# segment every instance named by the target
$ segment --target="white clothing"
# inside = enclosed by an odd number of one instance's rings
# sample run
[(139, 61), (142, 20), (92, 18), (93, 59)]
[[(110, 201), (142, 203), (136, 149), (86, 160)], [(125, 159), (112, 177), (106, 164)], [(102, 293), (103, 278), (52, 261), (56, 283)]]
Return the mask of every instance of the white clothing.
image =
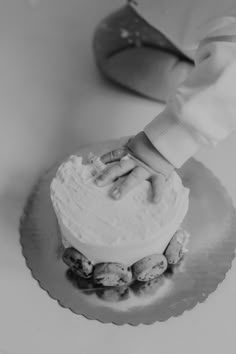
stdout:
[(150, 123), (144, 129), (145, 133), (159, 152), (176, 167), (178, 168), (204, 145), (214, 146), (224, 139), (236, 129), (236, 0), (139, 0), (132, 6), (144, 19), (164, 34), (183, 52), (194, 60), (195, 66), (183, 83), (169, 95), (165, 109)]

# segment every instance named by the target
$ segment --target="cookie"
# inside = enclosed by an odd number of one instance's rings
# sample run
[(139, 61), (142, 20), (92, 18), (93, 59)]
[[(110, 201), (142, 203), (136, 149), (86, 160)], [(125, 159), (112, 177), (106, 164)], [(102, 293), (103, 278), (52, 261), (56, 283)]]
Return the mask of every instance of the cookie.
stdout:
[(167, 260), (168, 264), (174, 265), (178, 263), (182, 258), (187, 251), (186, 246), (187, 243), (189, 238), (189, 234), (184, 230), (180, 229), (174, 235), (167, 247), (164, 253)]
[(62, 257), (63, 260), (66, 265), (75, 273), (80, 276), (84, 278), (88, 278), (92, 277), (94, 267), (91, 261), (87, 259), (84, 255), (72, 247), (68, 247), (70, 248), (66, 248)]
[(107, 262), (109, 263), (102, 263), (95, 265), (93, 277), (95, 283), (98, 284), (105, 286), (121, 286), (129, 283), (132, 279), (132, 273), (131, 268), (119, 263), (111, 263)]
[(144, 281), (145, 282), (153, 279), (161, 275), (167, 268), (167, 261), (164, 255), (160, 254), (154, 254), (149, 256), (148, 256), (135, 263), (132, 268), (134, 276), (135, 279), (139, 281)]

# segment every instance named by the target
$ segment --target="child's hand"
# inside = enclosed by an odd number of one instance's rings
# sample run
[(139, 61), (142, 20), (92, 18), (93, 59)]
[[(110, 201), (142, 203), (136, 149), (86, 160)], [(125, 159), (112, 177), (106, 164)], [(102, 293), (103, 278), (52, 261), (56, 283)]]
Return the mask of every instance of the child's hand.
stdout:
[[(155, 148), (149, 140), (144, 132), (139, 132), (135, 137), (131, 138), (125, 146), (119, 149), (107, 153), (102, 156), (101, 159), (104, 164), (111, 163), (113, 164), (107, 167), (101, 175), (96, 180), (96, 184), (99, 186), (104, 186), (109, 184), (119, 178), (119, 182), (115, 189), (111, 190), (111, 194), (114, 199), (119, 199), (144, 180), (150, 180), (153, 188), (153, 201), (157, 202), (161, 193), (164, 188), (166, 179), (169, 177), (174, 168)], [(129, 154), (130, 158), (126, 159), (122, 159)]]

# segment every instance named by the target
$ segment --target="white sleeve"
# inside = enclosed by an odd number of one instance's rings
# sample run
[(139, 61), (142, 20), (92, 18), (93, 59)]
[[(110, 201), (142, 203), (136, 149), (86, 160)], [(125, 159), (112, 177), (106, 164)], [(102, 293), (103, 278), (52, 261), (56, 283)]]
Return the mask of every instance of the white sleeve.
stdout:
[(165, 109), (152, 121), (144, 128), (144, 132), (155, 147), (168, 161), (178, 168), (204, 145), (214, 146), (225, 138), (236, 129), (236, 19), (231, 17), (227, 26), (227, 18), (222, 18), (219, 22), (219, 26), (209, 33), (200, 41), (195, 57), (195, 66), (187, 78), (168, 98)]

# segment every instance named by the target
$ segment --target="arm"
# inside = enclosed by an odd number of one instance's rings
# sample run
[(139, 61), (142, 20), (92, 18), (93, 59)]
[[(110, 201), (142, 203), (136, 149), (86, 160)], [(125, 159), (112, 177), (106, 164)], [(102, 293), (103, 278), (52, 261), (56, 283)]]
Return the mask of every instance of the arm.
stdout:
[[(136, 135), (128, 144), (129, 151), (136, 157), (154, 170), (153, 173), (139, 165), (137, 161), (124, 161), (107, 168), (102, 177), (102, 185), (106, 185), (117, 177), (126, 176), (121, 181), (113, 196), (118, 199), (145, 179), (151, 178), (155, 202), (163, 191), (165, 183), (162, 176), (168, 176), (174, 167), (180, 167), (203, 146), (214, 146), (225, 138), (236, 129), (236, 17), (227, 17), (219, 20), (211, 30), (207, 31), (199, 43), (195, 58), (195, 67), (184, 82), (169, 97), (166, 107), (163, 112), (144, 128), (144, 131)], [(103, 162), (107, 163), (117, 160), (115, 151), (102, 156)], [(123, 149), (124, 155), (127, 150)]]
[(186, 80), (170, 95), (165, 109), (150, 123), (144, 128), (144, 132), (157, 150), (173, 165), (178, 168), (187, 160), (197, 152), (203, 145), (214, 146), (224, 139), (232, 132), (236, 129), (236, 17), (229, 17), (218, 20), (214, 25), (214, 29), (210, 30), (200, 41), (195, 57), (195, 67), (191, 72)]
[(235, 22), (225, 26), (219, 30), (215, 30), (200, 41), (195, 58), (195, 67), (188, 77), (168, 99), (166, 107), (162, 113), (143, 129), (145, 133), (158, 151), (176, 167), (180, 167), (189, 158), (193, 155), (204, 145), (214, 146), (229, 135), (236, 127), (236, 17)]

